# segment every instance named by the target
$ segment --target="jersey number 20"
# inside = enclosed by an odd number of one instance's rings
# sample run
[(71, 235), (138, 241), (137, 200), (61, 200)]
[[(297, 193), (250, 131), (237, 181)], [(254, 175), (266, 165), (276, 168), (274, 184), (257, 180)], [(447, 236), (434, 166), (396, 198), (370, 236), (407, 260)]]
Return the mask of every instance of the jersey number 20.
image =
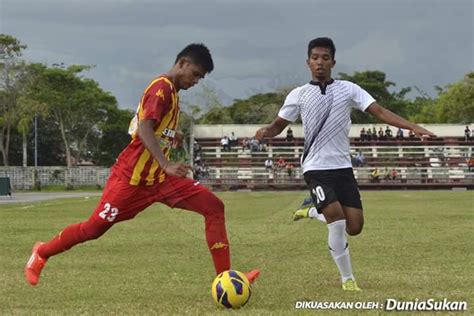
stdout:
[(323, 188), (321, 186), (317, 186), (317, 187), (313, 189), (313, 194), (316, 195), (318, 202), (318, 204), (326, 199), (325, 194)]

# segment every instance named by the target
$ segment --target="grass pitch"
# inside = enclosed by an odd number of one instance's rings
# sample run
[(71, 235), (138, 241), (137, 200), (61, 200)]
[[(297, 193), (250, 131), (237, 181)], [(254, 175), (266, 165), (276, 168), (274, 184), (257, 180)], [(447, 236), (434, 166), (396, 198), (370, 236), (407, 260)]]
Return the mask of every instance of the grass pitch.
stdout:
[[(291, 221), (291, 212), (301, 201), (305, 193), (281, 192), (259, 193), (218, 193), (226, 205), (227, 228), (231, 245), (233, 269), (244, 271), (257, 267), (263, 272), (254, 286), (251, 299), (247, 306), (236, 312), (242, 315), (262, 315), (313, 314), (324, 311), (294, 309), (296, 300), (328, 302), (376, 302), (383, 304), (388, 297), (406, 301), (432, 299), (468, 302), (468, 313), (473, 313), (474, 295), (473, 261), (474, 201), (473, 192), (429, 191), (399, 191), (395, 192), (362, 192), (365, 214), (365, 226), (361, 235), (348, 238), (354, 272), (363, 293), (345, 293), (341, 289), (337, 270), (327, 249), (327, 230), (324, 224), (315, 220)], [(93, 210), (99, 198), (81, 198), (25, 204), (2, 205), (0, 209), (0, 314), (108, 314), (160, 314), (212, 314), (226, 312), (215, 307), (209, 293), (214, 271), (205, 241), (203, 221), (201, 215), (156, 204), (139, 215), (134, 220), (118, 224), (101, 238), (78, 246), (49, 260), (38, 286), (30, 287), (23, 278), (23, 269), (35, 241), (49, 239), (67, 225), (85, 220)], [(332, 314), (360, 314), (361, 310), (339, 311)], [(380, 314), (384, 310), (370, 310), (363, 313)]]

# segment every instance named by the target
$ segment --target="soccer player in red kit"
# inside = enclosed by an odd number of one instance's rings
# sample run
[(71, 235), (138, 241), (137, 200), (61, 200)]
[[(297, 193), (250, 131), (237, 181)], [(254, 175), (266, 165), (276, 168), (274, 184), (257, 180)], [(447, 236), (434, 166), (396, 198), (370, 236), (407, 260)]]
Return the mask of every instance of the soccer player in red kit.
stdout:
[[(208, 73), (213, 70), (213, 61), (208, 48), (202, 44), (190, 44), (179, 53), (171, 70), (152, 81), (145, 90), (129, 130), (132, 140), (119, 156), (111, 171), (100, 201), (89, 219), (81, 223), (69, 225), (48, 242), (38, 242), (34, 245), (31, 256), (24, 269), (26, 280), (32, 285), (36, 285), (47, 260), (51, 257), (63, 252), (80, 243), (99, 238), (116, 223), (134, 218), (140, 212), (155, 202), (160, 202), (174, 208), (180, 208), (203, 214), (205, 221), (205, 233), (207, 242), (217, 274), (230, 269), (230, 251), (226, 232), (223, 202), (205, 187), (193, 180), (185, 177), (192, 167), (188, 164), (169, 161), (170, 148), (180, 140), (182, 135), (176, 131), (180, 112), (178, 92), (192, 87)], [(246, 274), (252, 283), (258, 276), (259, 270), (254, 270)]]

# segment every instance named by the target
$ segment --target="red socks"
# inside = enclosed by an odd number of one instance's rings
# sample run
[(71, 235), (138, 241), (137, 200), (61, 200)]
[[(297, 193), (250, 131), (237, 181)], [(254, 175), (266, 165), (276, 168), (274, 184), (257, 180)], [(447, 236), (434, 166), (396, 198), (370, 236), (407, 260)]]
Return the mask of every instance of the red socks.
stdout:
[(212, 257), (216, 273), (217, 274), (230, 269), (230, 252), (229, 245), (226, 233), (225, 220), (222, 212), (222, 218), (208, 218), (211, 216), (207, 216), (205, 221), (206, 225), (205, 231), (207, 243)]
[(230, 269), (230, 253), (225, 224), (224, 205), (222, 201), (209, 191), (203, 191), (199, 193), (179, 202), (175, 207), (190, 210), (202, 214), (205, 218), (205, 233), (207, 242), (213, 261), (216, 273), (217, 274)]
[(48, 242), (44, 244), (38, 249), (38, 253), (42, 258), (47, 259), (50, 257), (63, 252), (80, 243), (97, 238), (104, 234), (112, 225), (107, 223), (97, 222), (90, 218), (89, 220), (78, 224), (69, 225), (56, 236)]

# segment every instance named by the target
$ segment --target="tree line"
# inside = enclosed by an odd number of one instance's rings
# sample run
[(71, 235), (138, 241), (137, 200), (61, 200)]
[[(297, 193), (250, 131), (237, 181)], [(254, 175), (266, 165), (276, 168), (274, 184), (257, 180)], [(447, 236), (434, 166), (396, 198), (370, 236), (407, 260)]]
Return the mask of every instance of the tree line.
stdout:
[[(102, 166), (111, 166), (120, 152), (131, 139), (127, 133), (129, 121), (134, 115), (134, 111), (119, 108), (116, 98), (108, 92), (103, 90), (98, 83), (83, 74), (93, 66), (87, 65), (65, 65), (60, 63), (49, 66), (41, 63), (29, 63), (22, 59), (22, 53), (28, 47), (9, 34), (0, 34), (0, 165), (34, 165), (34, 138), (36, 133), (37, 141), (38, 165), (46, 166), (59, 165), (73, 166), (85, 161)], [(365, 71), (352, 74), (339, 73), (336, 78), (351, 81), (357, 83), (388, 109), (419, 123), (470, 123), (474, 121), (474, 72), (469, 72), (459, 81), (443, 87), (436, 87), (437, 96), (432, 98), (415, 87), (406, 87), (394, 92), (395, 83), (387, 80), (386, 74), (380, 71)], [(199, 104), (185, 104), (179, 123), (185, 134), (189, 134), (192, 124), (260, 124), (269, 123), (274, 118), (288, 93), (294, 87), (285, 87), (272, 92), (253, 95), (246, 99), (235, 100), (230, 106), (223, 106), (213, 89), (204, 87), (199, 98)], [(373, 118), (355, 110), (352, 115), (353, 123), (374, 123)], [(177, 159), (184, 159), (185, 153), (177, 151), (172, 154)], [(414, 89), (419, 95), (411, 100), (407, 96)]]
[(26, 46), (12, 36), (0, 33), (0, 140), (1, 164), (5, 166), (12, 165), (33, 165), (33, 142), (35, 121), (37, 129), (39, 165), (66, 165), (70, 167), (82, 161), (92, 161), (100, 165), (110, 165), (115, 161), (116, 155), (130, 139), (126, 130), (134, 111), (119, 108), (115, 97), (102, 89), (96, 81), (83, 76), (83, 73), (92, 67), (87, 65), (72, 65), (67, 67), (63, 64), (54, 64), (50, 66), (38, 63), (28, 63), (20, 58)]
[[(383, 106), (396, 113), (419, 123), (439, 123), (468, 124), (474, 122), (474, 72), (469, 72), (458, 82), (442, 87), (435, 87), (438, 95), (433, 98), (416, 87), (407, 87), (391, 92), (396, 85), (386, 79), (386, 73), (379, 71), (365, 71), (352, 74), (340, 73), (336, 76), (336, 79), (352, 81), (367, 91)], [(217, 102), (208, 107), (208, 111), (201, 113), (197, 104), (190, 107), (197, 123), (206, 124), (261, 124), (271, 122), (277, 114), (287, 95), (294, 87), (286, 87), (273, 92), (258, 94), (252, 96), (244, 100), (235, 100), (231, 106), (225, 107)], [(375, 118), (354, 109), (351, 119), (354, 124), (375, 123)], [(413, 99), (406, 97), (412, 91), (419, 95)]]

